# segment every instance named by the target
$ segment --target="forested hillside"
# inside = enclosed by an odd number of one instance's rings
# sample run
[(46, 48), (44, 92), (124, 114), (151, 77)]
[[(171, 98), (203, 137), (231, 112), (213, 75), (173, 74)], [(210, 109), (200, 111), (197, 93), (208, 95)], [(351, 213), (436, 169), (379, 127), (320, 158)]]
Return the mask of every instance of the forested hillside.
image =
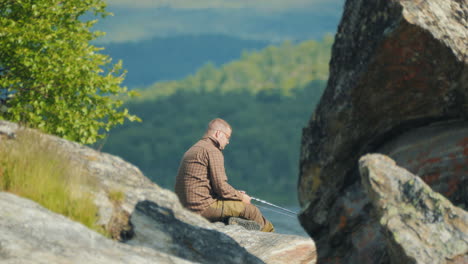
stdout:
[(131, 88), (147, 86), (157, 81), (162, 81), (179, 79), (194, 73), (207, 61), (211, 61), (216, 65), (220, 65), (238, 59), (242, 50), (259, 50), (267, 46), (269, 43), (265, 41), (246, 40), (225, 35), (205, 34), (206, 35), (178, 36), (162, 38), (157, 38), (136, 42), (114, 43), (105, 45), (105, 49), (104, 53), (109, 54), (115, 61), (119, 60), (123, 60), (123, 66), (128, 72), (123, 84)]
[(241, 59), (224, 65), (219, 70), (212, 63), (208, 63), (193, 75), (189, 76), (182, 80), (165, 82), (158, 82), (142, 91), (141, 100), (153, 99), (173, 94), (177, 91), (210, 92), (217, 90), (223, 93), (244, 91), (253, 95), (260, 93), (278, 93), (286, 95), (293, 89), (302, 88), (312, 80), (326, 80), (328, 76), (328, 63), (333, 40), (332, 36), (325, 36), (322, 41), (306, 41), (295, 45), (287, 41), (279, 46), (270, 46), (258, 52), (243, 52)]
[(118, 155), (135, 164), (150, 178), (161, 186), (172, 189), (180, 159), (185, 151), (201, 137), (209, 121), (218, 116), (228, 121), (234, 127), (231, 142), (224, 152), (227, 172), (230, 181), (236, 188), (245, 190), (252, 195), (286, 205), (296, 203), (296, 190), (301, 130), (305, 125), (322, 93), (328, 76), (328, 63), (330, 55), (332, 39), (328, 37), (319, 42), (307, 41), (296, 45), (286, 43), (278, 47), (269, 47), (259, 52), (244, 53), (241, 59), (218, 68), (208, 64), (193, 75), (179, 81), (158, 83), (140, 92), (144, 95), (140, 99), (127, 102), (126, 107), (142, 119), (143, 123), (126, 125), (111, 131), (102, 150)]

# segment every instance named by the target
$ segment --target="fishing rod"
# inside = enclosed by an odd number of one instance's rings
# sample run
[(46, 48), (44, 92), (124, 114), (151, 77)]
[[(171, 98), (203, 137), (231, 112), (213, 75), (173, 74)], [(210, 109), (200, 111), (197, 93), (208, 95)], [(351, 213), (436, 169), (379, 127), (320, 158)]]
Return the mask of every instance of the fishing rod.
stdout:
[(271, 211), (275, 212), (276, 213), (281, 214), (288, 217), (296, 219), (296, 216), (289, 213), (286, 213), (279, 211), (276, 210), (265, 206), (260, 206), (262, 205), (255, 204), (257, 207)]
[(298, 214), (294, 212), (285, 208), (278, 206), (274, 204), (268, 202), (251, 196), (250, 198), (255, 201), (266, 204), (273, 207), (280, 209), (291, 214), (295, 216)]

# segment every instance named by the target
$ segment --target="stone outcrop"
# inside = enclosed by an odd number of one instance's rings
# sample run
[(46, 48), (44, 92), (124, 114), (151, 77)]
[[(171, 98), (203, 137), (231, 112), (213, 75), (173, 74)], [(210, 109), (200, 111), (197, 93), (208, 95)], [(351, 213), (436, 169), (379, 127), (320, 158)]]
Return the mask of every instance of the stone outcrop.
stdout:
[[(74, 165), (84, 171), (93, 179), (94, 187), (85, 189), (95, 195), (95, 202), (99, 208), (100, 224), (110, 231), (114, 239), (125, 242), (126, 246), (131, 246), (159, 253), (192, 262), (210, 263), (315, 263), (315, 244), (310, 238), (277, 234), (265, 234), (261, 232), (249, 231), (242, 228), (227, 227), (210, 223), (206, 219), (183, 208), (175, 194), (168, 190), (161, 188), (143, 175), (138, 168), (115, 156), (99, 152), (87, 147), (49, 135), (40, 135), (55, 144), (61, 153), (69, 158)], [(11, 140), (13, 143), (21, 137), (14, 137), (21, 129), (15, 124), (0, 120), (0, 133), (11, 135), (2, 140)], [(124, 194), (120, 201), (116, 201), (111, 198), (113, 192), (119, 192)], [(4, 217), (0, 209), (0, 218)], [(0, 234), (3, 228), (0, 224)]]
[(443, 194), (457, 206), (467, 208), (468, 194), (466, 188), (468, 181), (468, 139), (466, 132), (468, 128), (468, 59), (467, 55), (468, 31), (468, 6), (464, 0), (434, 0), (420, 1), (398, 0), (347, 0), (333, 47), (328, 86), (311, 120), (303, 132), (300, 167), (299, 195), (302, 211), (300, 218), (301, 224), (316, 242), (319, 263), (387, 263), (388, 257), (379, 225), (372, 217), (372, 207), (361, 185), (357, 164), (360, 157), (367, 153), (386, 153), (427, 182), (434, 190)]
[(0, 262), (7, 264), (42, 264), (61, 263), (80, 264), (84, 263), (97, 264), (122, 263), (148, 264), (153, 263), (172, 263), (177, 264), (194, 263), (183, 259), (142, 247), (131, 246), (108, 239), (78, 223), (74, 222), (63, 216), (54, 213), (29, 200), (4, 192), (0, 192)]
[(468, 121), (445, 121), (435, 123), (422, 127), (415, 128), (406, 132), (402, 133), (398, 136), (386, 142), (378, 151), (391, 157), (395, 160), (397, 164), (418, 175), (436, 191), (447, 197), (455, 204), (466, 209), (468, 205)]
[(374, 154), (365, 156), (360, 159), (359, 168), (361, 175), (361, 180), (383, 229), (391, 263), (416, 263), (420, 264), (433, 263), (443, 264), (454, 263), (468, 263), (468, 212), (454, 206), (442, 195), (434, 191), (418, 177), (412, 174), (407, 170), (397, 166), (395, 162), (387, 156)]
[[(210, 226), (220, 232), (217, 237), (204, 230), (198, 229), (174, 217), (171, 211), (154, 203), (147, 200), (137, 204), (135, 212), (132, 215), (132, 222), (136, 227), (136, 237), (128, 242), (130, 244), (141, 245), (165, 252), (177, 252), (182, 251), (187, 245), (195, 250), (189, 251), (184, 251), (184, 258), (191, 259), (204, 263), (206, 260), (199, 258), (199, 251), (205, 252), (204, 254), (210, 255), (214, 263), (224, 263), (227, 258), (236, 260), (238, 256), (229, 252), (224, 253), (226, 245), (216, 243), (228, 239), (234, 239), (239, 245), (243, 247), (249, 252), (258, 257), (266, 263), (274, 264), (289, 263), (287, 264), (302, 263), (316, 263), (316, 256), (315, 245), (311, 239), (292, 235), (285, 235), (255, 231), (248, 231), (239, 226), (233, 225), (225, 225), (222, 223), (217, 223)], [(177, 240), (185, 242), (182, 246), (174, 243), (168, 243), (166, 242)], [(241, 258), (238, 263), (243, 263)], [(156, 236), (160, 240), (155, 240)]]
[(242, 227), (234, 225), (228, 225), (218, 224), (216, 229), (230, 236), (249, 251), (253, 253), (267, 263), (274, 264), (280, 264), (284, 263), (291, 264), (302, 264), (307, 263), (309, 264), (316, 263), (317, 254), (315, 245), (313, 241), (299, 236), (291, 235), (281, 235), (273, 233), (255, 232), (255, 235), (245, 235), (245, 231), (242, 233)]

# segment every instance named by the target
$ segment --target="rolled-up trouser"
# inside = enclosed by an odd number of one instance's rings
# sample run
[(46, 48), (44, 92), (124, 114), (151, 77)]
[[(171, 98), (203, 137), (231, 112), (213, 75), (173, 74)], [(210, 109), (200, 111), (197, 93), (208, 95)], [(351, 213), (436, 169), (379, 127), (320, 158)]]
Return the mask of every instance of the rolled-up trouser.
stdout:
[(201, 213), (202, 216), (213, 222), (216, 221), (223, 221), (229, 217), (238, 217), (246, 219), (255, 221), (262, 227), (261, 231), (268, 232), (274, 232), (274, 228), (271, 222), (265, 219), (265, 218), (257, 207), (251, 204), (247, 204), (241, 201), (227, 200), (217, 200)]

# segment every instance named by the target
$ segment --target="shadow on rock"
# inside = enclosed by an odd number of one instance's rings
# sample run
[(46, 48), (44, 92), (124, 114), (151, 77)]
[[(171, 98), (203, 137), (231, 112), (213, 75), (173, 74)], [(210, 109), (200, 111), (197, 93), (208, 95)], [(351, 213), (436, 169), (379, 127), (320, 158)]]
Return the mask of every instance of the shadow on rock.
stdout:
[(160, 206), (154, 202), (147, 200), (137, 202), (134, 212), (131, 216), (131, 220), (135, 227), (135, 237), (126, 243), (130, 244), (144, 246), (189, 260), (204, 263), (264, 263), (262, 260), (251, 254), (244, 248), (239, 245), (236, 241), (227, 235), (212, 229), (208, 229), (188, 224), (176, 218), (171, 209)]

